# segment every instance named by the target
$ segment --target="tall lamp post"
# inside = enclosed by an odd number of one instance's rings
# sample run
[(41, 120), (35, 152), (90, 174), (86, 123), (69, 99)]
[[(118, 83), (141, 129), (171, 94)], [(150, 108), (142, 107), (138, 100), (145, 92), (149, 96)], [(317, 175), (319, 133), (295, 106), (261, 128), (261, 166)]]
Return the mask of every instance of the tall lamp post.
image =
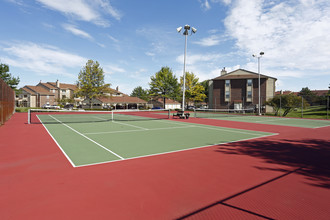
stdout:
[(258, 105), (258, 115), (261, 115), (260, 107), (261, 99), (260, 83), (260, 59), (264, 54), (264, 52), (260, 52), (259, 55), (259, 56), (254, 54), (251, 56), (259, 58), (258, 59), (258, 100), (259, 98)]
[[(186, 110), (185, 109), (185, 74), (186, 60), (187, 44), (187, 37), (189, 34), (190, 27), (189, 25), (185, 25), (184, 28), (185, 29), (183, 33), (183, 34), (185, 37), (185, 43), (184, 56), (184, 60), (183, 77), (183, 94), (182, 107), (182, 111)], [(191, 27), (191, 33), (190, 35), (197, 32), (197, 29), (193, 27)], [(182, 27), (179, 27), (176, 29), (178, 33), (180, 33), (182, 29)]]

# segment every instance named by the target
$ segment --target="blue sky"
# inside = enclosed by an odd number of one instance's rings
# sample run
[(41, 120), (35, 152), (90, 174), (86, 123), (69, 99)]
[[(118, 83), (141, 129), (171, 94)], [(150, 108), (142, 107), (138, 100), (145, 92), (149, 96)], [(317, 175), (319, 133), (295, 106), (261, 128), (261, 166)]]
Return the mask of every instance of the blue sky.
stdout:
[(262, 51), (266, 54), (261, 59), (261, 73), (277, 78), (276, 90), (285, 90), (300, 91), (304, 86), (313, 89), (328, 89), (330, 81), (330, 0), (267, 0), (128, 0), (0, 0), (0, 24), (2, 30), (0, 36), (0, 63), (9, 64), (12, 75), (21, 77), (20, 87), (27, 85), (35, 85), (39, 82), (53, 82), (59, 80), (64, 83), (76, 83), (79, 72), (89, 59), (99, 62), (106, 75), (106, 83), (111, 83), (111, 87), (128, 94), (136, 87), (149, 88), (150, 77), (164, 66), (170, 67), (178, 78), (183, 74), (184, 36), (176, 32), (176, 28), (188, 24), (197, 29), (197, 33), (188, 37), (187, 60), (186, 71), (193, 72), (201, 81), (219, 76), (222, 68), (226, 66), (227, 72), (242, 68), (253, 72), (258, 72), (258, 61), (251, 56)]

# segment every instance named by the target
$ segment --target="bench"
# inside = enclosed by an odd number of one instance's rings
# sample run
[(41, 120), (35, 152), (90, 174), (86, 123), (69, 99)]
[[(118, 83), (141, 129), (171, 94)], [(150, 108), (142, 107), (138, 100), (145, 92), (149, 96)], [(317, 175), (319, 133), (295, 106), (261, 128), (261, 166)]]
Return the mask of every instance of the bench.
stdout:
[(181, 119), (188, 119), (190, 115), (190, 113), (184, 113), (184, 111), (177, 111), (177, 112), (173, 114), (173, 118), (176, 117), (180, 118)]

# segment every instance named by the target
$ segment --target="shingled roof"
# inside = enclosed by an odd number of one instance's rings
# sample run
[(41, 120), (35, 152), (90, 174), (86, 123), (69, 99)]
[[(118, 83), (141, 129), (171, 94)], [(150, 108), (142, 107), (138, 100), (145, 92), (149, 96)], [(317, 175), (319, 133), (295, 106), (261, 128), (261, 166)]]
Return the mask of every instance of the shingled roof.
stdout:
[(117, 103), (137, 103), (144, 104), (148, 103), (146, 101), (141, 99), (137, 97), (133, 97), (126, 95), (122, 95), (124, 96), (118, 96), (102, 97), (96, 98), (99, 100), (104, 103), (108, 103), (112, 104)]
[(44, 88), (40, 86), (32, 86), (28, 85), (30, 86), (24, 86), (22, 89), (26, 92), (32, 94), (48, 95), (50, 95), (54, 96), (55, 94)]
[[(238, 69), (234, 71), (233, 71), (217, 77), (212, 80), (218, 80), (235, 79), (245, 79), (249, 78), (250, 79), (259, 78), (259, 74), (254, 72), (242, 69)], [(276, 78), (268, 76), (261, 74), (260, 73), (260, 78), (271, 78), (276, 79)], [(244, 74), (235, 74), (239, 71), (243, 71), (246, 73)]]

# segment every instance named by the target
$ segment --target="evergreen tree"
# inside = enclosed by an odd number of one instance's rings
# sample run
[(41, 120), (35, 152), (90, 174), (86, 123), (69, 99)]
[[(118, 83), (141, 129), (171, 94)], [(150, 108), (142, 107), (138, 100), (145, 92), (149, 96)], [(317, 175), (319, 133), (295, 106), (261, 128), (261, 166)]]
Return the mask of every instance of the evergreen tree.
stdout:
[(9, 66), (5, 64), (0, 64), (0, 78), (2, 78), (6, 84), (10, 86), (10, 87), (16, 91), (17, 91), (17, 85), (18, 85), (20, 81), (19, 77), (13, 77), (9, 72)]

